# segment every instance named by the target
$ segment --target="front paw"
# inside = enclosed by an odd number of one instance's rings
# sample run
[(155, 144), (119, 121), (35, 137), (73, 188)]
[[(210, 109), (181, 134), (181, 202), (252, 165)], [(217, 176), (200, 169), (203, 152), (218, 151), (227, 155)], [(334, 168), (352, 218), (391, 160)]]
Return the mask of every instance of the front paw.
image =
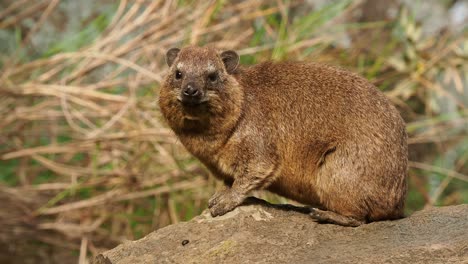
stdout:
[(230, 211), (231, 211), (243, 202), (246, 196), (236, 192), (231, 189), (225, 189), (227, 190), (220, 191), (214, 194), (210, 200), (209, 199), (208, 205), (210, 212), (213, 217), (223, 215)]

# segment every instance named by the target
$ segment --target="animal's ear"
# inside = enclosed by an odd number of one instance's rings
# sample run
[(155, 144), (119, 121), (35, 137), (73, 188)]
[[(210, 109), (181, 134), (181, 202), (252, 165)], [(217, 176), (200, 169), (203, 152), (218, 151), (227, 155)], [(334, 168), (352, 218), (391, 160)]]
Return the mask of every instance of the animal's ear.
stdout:
[(180, 49), (178, 48), (170, 48), (166, 53), (166, 62), (169, 67), (173, 64), (174, 60), (176, 59), (178, 54), (180, 51)]
[(235, 51), (229, 50), (227, 51), (225, 51), (220, 54), (222, 60), (225, 66), (226, 70), (229, 74), (234, 72), (237, 67), (238, 67), (239, 61), (239, 56)]

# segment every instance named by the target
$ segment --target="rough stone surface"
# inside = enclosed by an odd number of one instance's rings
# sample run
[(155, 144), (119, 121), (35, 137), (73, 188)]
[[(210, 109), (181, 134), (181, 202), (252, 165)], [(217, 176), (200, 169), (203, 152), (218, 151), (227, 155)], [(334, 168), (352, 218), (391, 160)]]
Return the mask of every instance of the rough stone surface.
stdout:
[(290, 206), (275, 206), (253, 199), (248, 205), (244, 205), (221, 217), (212, 218), (207, 211), (190, 221), (169, 226), (156, 231), (139, 240), (125, 243), (96, 257), (95, 263), (212, 263), (468, 263), (468, 205), (463, 205), (426, 209), (401, 220), (370, 223), (356, 228), (316, 223), (306, 213), (308, 209)]

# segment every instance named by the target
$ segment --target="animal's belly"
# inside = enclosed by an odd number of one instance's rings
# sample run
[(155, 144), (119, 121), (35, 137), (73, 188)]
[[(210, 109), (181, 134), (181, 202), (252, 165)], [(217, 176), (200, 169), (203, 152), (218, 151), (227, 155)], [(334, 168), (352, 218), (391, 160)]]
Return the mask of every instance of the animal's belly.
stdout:
[[(313, 206), (320, 206), (320, 201), (317, 192), (315, 181), (320, 165), (324, 160), (328, 152), (336, 146), (332, 139), (322, 139), (302, 138), (298, 141), (288, 142), (280, 147), (282, 170), (279, 178), (267, 189), (272, 192), (301, 203)], [(303, 142), (311, 142), (306, 144)]]
[(320, 203), (315, 187), (313, 183), (313, 175), (300, 175), (282, 174), (276, 181), (269, 186), (268, 190), (284, 197), (307, 205), (318, 206), (320, 205)]

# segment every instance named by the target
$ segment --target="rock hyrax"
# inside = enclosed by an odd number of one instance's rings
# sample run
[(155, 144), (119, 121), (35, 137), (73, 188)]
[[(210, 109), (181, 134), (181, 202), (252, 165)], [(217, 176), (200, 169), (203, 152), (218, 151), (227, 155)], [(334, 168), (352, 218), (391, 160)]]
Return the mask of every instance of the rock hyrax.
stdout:
[(191, 46), (181, 49), (173, 48), (166, 52), (166, 60), (170, 68), (160, 90), (159, 104), (165, 118), (184, 146), (205, 165), (215, 176), (226, 183), (226, 188), (212, 196), (208, 205), (213, 216), (223, 215), (241, 204), (251, 191), (264, 189), (313, 207), (311, 216), (320, 221), (349, 226), (355, 226), (372, 221), (402, 218), (407, 187), (407, 136), (404, 122), (398, 112), (385, 96), (364, 78), (350, 72), (332, 67), (308, 62), (266, 62), (248, 67), (239, 67), (239, 55), (234, 51), (219, 52), (213, 48)]

